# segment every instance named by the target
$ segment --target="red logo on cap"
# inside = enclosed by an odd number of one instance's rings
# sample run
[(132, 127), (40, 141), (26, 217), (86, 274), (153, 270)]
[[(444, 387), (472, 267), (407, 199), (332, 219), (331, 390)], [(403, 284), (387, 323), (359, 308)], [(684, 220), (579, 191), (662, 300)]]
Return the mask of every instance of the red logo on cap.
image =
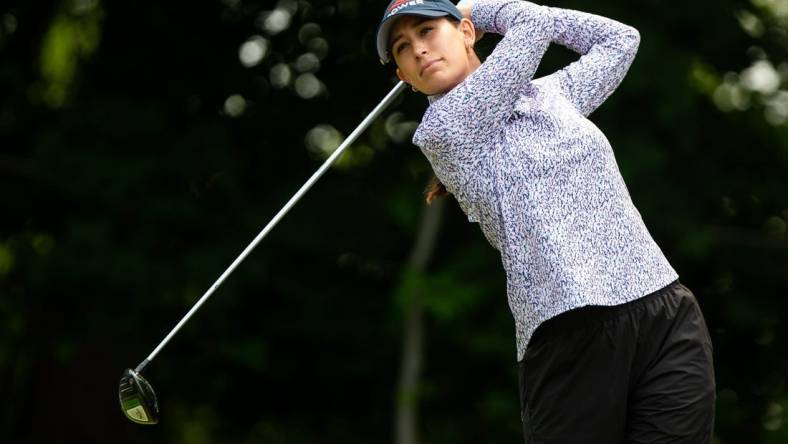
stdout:
[(387, 14), (392, 10), (397, 7), (403, 4), (408, 2), (410, 0), (398, 0), (389, 6), (386, 12)]

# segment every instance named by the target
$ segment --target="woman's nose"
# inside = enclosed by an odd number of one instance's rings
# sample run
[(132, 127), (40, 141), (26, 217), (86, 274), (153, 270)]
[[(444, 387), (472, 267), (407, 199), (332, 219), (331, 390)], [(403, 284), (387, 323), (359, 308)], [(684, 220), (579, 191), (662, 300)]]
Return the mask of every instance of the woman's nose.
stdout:
[(426, 54), (427, 50), (427, 45), (422, 41), (418, 41), (414, 43), (414, 52), (419, 56)]

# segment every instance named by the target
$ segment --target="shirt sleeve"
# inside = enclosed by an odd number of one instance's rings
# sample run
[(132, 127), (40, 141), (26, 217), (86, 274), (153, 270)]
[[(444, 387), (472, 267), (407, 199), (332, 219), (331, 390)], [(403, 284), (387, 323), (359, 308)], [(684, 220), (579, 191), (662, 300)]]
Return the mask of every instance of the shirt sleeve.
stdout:
[(582, 115), (587, 116), (605, 101), (619, 85), (633, 61), (640, 42), (640, 34), (635, 28), (612, 19), (580, 11), (550, 7), (553, 18), (554, 32), (552, 41), (581, 54), (580, 58), (555, 73), (564, 96), (570, 100)]
[(460, 83), (430, 106), (425, 113), (421, 125), (414, 134), (414, 144), (421, 146), (452, 145), (458, 143), (473, 145), (489, 140), (491, 132), (501, 128), (507, 117), (511, 115), (520, 90), (532, 79), (540, 61), (550, 43), (553, 32), (553, 20), (548, 8), (523, 0), (478, 0), (472, 3), (471, 20), (477, 30), (504, 35), (486, 60)]
[(421, 147), (428, 146), (436, 149), (463, 146), (479, 146), (506, 123), (524, 86), (529, 83), (550, 43), (560, 44), (580, 54), (579, 59), (549, 76), (557, 78), (562, 93), (582, 115), (588, 116), (609, 97), (620, 84), (632, 63), (640, 42), (640, 35), (636, 28), (605, 17), (575, 10), (544, 6), (523, 0), (475, 0), (471, 6), (471, 19), (477, 30), (504, 35), (485, 61), (463, 81), (428, 108), (413, 138), (414, 144)]

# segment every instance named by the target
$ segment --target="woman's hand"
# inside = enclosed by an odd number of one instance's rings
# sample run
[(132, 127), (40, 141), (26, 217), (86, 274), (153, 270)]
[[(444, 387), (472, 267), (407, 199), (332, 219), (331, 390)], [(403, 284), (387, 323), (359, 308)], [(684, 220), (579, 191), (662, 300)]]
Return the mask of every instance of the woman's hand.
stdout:
[[(473, 0), (462, 0), (456, 5), (458, 10), (462, 13), (463, 17), (471, 20), (471, 12)], [(478, 42), (484, 35), (484, 31), (475, 30), (475, 42)]]

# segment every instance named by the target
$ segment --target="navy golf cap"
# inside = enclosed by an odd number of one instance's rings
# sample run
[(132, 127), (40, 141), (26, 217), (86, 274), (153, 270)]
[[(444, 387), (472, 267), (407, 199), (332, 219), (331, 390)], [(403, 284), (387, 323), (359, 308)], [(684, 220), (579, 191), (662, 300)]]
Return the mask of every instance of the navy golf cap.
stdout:
[(438, 17), (446, 15), (450, 15), (460, 20), (463, 18), (462, 14), (453, 3), (448, 0), (392, 0), (386, 9), (377, 32), (377, 50), (382, 64), (387, 63), (390, 59), (390, 55), (388, 51), (388, 41), (391, 26), (397, 17), (404, 14), (425, 16), (432, 17)]

